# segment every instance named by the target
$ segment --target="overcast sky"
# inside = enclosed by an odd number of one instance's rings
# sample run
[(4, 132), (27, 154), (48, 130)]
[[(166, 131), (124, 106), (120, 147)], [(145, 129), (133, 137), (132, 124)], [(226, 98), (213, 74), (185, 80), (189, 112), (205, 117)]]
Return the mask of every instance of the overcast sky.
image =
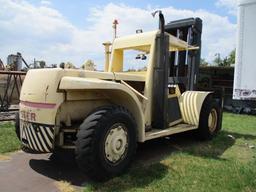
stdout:
[(165, 16), (166, 21), (170, 21), (190, 17), (200, 17), (203, 21), (203, 33), (202, 56), (209, 61), (212, 61), (216, 53), (220, 53), (222, 57), (226, 56), (231, 50), (235, 48), (236, 36), (236, 16), (237, 10), (236, 0), (131, 0), (119, 1), (97, 0), (53, 0), (49, 1), (45, 0), (0, 0), (1, 9), (0, 12), (0, 57), (6, 64), (6, 57), (11, 53), (21, 52), (28, 63), (32, 62), (35, 57), (38, 60), (44, 60), (49, 64), (55, 63), (58, 64), (63, 61), (69, 61), (73, 63), (77, 66), (81, 66), (84, 61), (88, 59), (94, 60), (98, 69), (102, 69), (104, 62), (104, 49), (102, 42), (112, 39), (112, 23), (114, 19), (118, 19), (119, 23), (118, 28), (118, 36), (122, 36), (135, 33), (136, 29), (143, 29), (143, 31), (149, 31), (157, 28), (157, 19), (152, 17), (151, 14), (154, 10), (161, 9)]

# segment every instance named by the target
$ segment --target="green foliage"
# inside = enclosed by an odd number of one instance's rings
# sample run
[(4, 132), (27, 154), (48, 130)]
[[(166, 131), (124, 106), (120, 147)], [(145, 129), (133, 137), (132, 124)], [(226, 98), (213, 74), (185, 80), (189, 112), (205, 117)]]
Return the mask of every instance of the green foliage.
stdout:
[(0, 154), (3, 153), (11, 152), (16, 150), (20, 149), (20, 143), (16, 135), (14, 125), (11, 123), (0, 123)]
[(216, 53), (218, 54), (215, 54), (215, 57), (213, 61), (214, 65), (221, 66), (221, 65), (223, 61), (220, 56), (220, 53)]
[(223, 59), (220, 58), (220, 54), (216, 54), (216, 56), (214, 60), (214, 63), (219, 66), (228, 67), (229, 67), (233, 64), (235, 64), (235, 53), (236, 51), (234, 50), (232, 51), (231, 51), (229, 55)]
[(208, 66), (209, 63), (203, 58), (201, 58), (200, 61), (200, 66)]
[(228, 59), (228, 63), (233, 64), (235, 64), (235, 62), (236, 50), (235, 49), (229, 54)]
[(75, 65), (70, 62), (66, 62), (65, 64), (65, 62), (61, 62), (59, 66), (60, 68), (71, 69), (75, 69), (76, 68)]

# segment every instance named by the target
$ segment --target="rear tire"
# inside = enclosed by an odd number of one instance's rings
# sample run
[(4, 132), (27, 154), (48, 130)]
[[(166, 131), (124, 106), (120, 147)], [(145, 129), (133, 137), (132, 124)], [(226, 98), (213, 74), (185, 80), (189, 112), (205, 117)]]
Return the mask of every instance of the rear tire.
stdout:
[(196, 135), (199, 139), (204, 140), (209, 140), (216, 136), (219, 131), (220, 131), (221, 127), (221, 108), (219, 104), (210, 96), (208, 96), (205, 100), (201, 109), (199, 122), (199, 126), (197, 130), (196, 131)]
[(114, 176), (118, 175), (124, 171), (130, 164), (136, 150), (137, 143), (136, 124), (134, 119), (130, 112), (126, 109), (122, 107), (118, 106), (112, 106), (108, 107), (103, 107), (99, 108), (94, 112), (89, 115), (80, 126), (79, 130), (77, 134), (76, 149), (76, 159), (79, 167), (90, 177), (97, 180), (105, 180)]
[(15, 114), (15, 131), (18, 138), (20, 141), (20, 125), (19, 112), (18, 112), (16, 113)]

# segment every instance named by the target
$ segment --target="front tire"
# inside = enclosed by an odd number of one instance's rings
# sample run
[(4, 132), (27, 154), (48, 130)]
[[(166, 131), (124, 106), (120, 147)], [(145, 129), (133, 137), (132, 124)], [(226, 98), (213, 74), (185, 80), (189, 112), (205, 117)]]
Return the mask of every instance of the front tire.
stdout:
[(109, 107), (102, 107), (98, 109), (87, 117), (81, 125), (77, 134), (76, 149), (76, 159), (79, 167), (90, 177), (97, 180), (104, 180), (114, 176), (118, 175), (124, 171), (130, 164), (136, 150), (137, 140), (136, 128), (136, 124), (134, 119), (130, 112), (126, 109), (122, 107), (118, 106), (111, 106)]
[(200, 114), (199, 125), (198, 129), (196, 131), (196, 135), (199, 139), (204, 140), (209, 140), (216, 136), (219, 131), (220, 131), (221, 127), (221, 106), (210, 96), (208, 96), (205, 100), (202, 107)]

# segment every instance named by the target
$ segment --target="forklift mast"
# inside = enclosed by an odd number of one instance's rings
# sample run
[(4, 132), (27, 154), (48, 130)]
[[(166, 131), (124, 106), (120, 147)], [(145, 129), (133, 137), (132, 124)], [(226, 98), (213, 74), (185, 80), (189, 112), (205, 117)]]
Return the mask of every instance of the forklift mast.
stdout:
[[(159, 25), (160, 33), (156, 39), (156, 63), (153, 70), (153, 105), (154, 107), (152, 117), (152, 126), (161, 129), (167, 128), (170, 123), (177, 121), (181, 119), (181, 115), (178, 102), (178, 98), (174, 98), (168, 99), (168, 94), (169, 86), (175, 85), (179, 85), (180, 90), (182, 93), (189, 90), (196, 90), (197, 77), (199, 69), (201, 50), (202, 20), (198, 18), (192, 18), (171, 22), (165, 25), (164, 17), (161, 11), (159, 11)], [(166, 32), (175, 36), (182, 40), (186, 41), (189, 45), (198, 46), (199, 48), (198, 50), (190, 51), (178, 51), (171, 53), (169, 51), (169, 37), (164, 33)]]
[(165, 27), (165, 31), (177, 37), (182, 40), (186, 41), (190, 45), (196, 46), (200, 48), (197, 50), (183, 51), (179, 51), (171, 53), (170, 57), (169, 78), (169, 83), (174, 84), (179, 84), (181, 91), (183, 92), (187, 90), (197, 90), (196, 84), (197, 84), (201, 54), (201, 44), (202, 24), (202, 20), (199, 18), (189, 18), (187, 19), (177, 20), (168, 23)]

